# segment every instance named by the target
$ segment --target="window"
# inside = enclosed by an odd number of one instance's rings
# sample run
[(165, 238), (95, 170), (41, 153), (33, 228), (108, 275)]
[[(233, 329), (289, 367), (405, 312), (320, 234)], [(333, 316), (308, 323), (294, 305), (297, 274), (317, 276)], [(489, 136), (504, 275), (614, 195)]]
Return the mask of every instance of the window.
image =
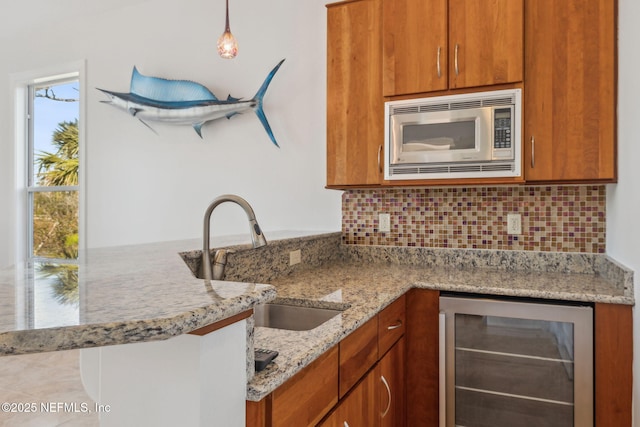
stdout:
[(79, 266), (78, 261), (79, 251), (83, 246), (83, 174), (82, 155), (83, 149), (82, 124), (84, 100), (84, 60), (38, 71), (15, 74), (11, 77), (16, 96), (15, 101), (16, 192), (15, 217), (16, 262), (29, 270), (23, 292), (17, 294), (17, 306), (24, 308), (24, 316), (16, 316), (17, 326), (23, 328), (64, 326), (78, 324), (80, 317), (81, 288), (78, 281)]
[(26, 142), (27, 150), (26, 181), (27, 199), (27, 259), (34, 261), (42, 260), (59, 261), (75, 260), (78, 256), (79, 230), (79, 137), (78, 131), (80, 88), (77, 72), (70, 75), (39, 79), (28, 85), (27, 92), (27, 123)]

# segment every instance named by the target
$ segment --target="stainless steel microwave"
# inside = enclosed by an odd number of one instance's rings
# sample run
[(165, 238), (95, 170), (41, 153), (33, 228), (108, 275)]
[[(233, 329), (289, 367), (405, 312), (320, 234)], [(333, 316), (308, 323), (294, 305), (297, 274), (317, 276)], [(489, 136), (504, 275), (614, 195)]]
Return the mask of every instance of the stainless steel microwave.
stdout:
[(459, 178), (521, 177), (521, 89), (495, 91), (385, 102), (385, 180), (395, 180)]

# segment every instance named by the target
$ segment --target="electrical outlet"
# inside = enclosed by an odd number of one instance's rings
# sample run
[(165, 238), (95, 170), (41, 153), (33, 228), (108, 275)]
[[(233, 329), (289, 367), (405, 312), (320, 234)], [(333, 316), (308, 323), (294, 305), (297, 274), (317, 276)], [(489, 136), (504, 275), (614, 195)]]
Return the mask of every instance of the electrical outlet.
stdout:
[(378, 230), (381, 232), (390, 232), (390, 225), (391, 227), (390, 220), (390, 214), (386, 213), (380, 213), (379, 216), (379, 225)]
[(507, 214), (507, 234), (512, 235), (518, 235), (522, 234), (522, 230), (521, 215), (519, 214)]
[(301, 263), (301, 251), (299, 248), (298, 250), (292, 251), (289, 253), (290, 259), (290, 266), (292, 266)]

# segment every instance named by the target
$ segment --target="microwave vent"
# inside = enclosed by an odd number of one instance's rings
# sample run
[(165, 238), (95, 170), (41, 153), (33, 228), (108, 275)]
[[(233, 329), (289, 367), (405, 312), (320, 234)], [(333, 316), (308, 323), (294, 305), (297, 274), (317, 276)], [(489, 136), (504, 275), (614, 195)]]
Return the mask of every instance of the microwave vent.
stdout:
[(457, 102), (436, 102), (428, 98), (419, 100), (418, 102), (409, 104), (391, 105), (390, 112), (391, 115), (420, 113), (425, 112), (431, 112), (457, 110), (472, 109), (485, 107), (514, 105), (516, 102), (516, 94), (497, 97), (485, 97), (469, 98), (463, 101)]
[(511, 105), (515, 103), (515, 97), (513, 96), (509, 96), (511, 97), (493, 98), (483, 99), (483, 106), (487, 107), (492, 106)]
[(441, 103), (439, 104), (430, 104), (420, 105), (419, 110), (421, 112), (430, 112), (441, 111), (445, 111), (449, 110), (449, 104), (447, 103)]
[(417, 113), (421, 111), (421, 106), (417, 105), (411, 105), (413, 106), (394, 107), (392, 111), (392, 114), (408, 114)]
[(429, 178), (429, 175), (433, 175), (437, 174), (439, 178), (449, 177), (454, 178), (458, 174), (472, 175), (477, 174), (477, 177), (482, 177), (482, 174), (488, 172), (513, 172), (515, 169), (515, 164), (512, 162), (506, 162), (504, 163), (487, 163), (457, 164), (447, 165), (443, 164), (437, 165), (401, 165), (391, 166), (389, 169), (391, 176), (406, 175), (411, 175), (414, 177), (420, 174), (424, 178)]
[(451, 103), (451, 105), (450, 110), (454, 110), (473, 109), (482, 107), (482, 100), (468, 100), (470, 101)]

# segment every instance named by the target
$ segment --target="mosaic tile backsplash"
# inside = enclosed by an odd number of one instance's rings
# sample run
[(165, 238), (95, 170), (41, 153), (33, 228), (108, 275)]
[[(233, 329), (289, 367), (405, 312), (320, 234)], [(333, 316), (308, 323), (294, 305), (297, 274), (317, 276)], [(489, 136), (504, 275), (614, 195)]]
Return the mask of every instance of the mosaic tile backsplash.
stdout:
[[(362, 189), (345, 191), (342, 198), (342, 225), (344, 244), (479, 249), (516, 250), (559, 252), (605, 253), (606, 213), (606, 186), (532, 186), (526, 187), (428, 188), (410, 189)], [(507, 214), (521, 214), (522, 235), (507, 235)], [(379, 232), (378, 213), (389, 213), (391, 217), (391, 232)]]

